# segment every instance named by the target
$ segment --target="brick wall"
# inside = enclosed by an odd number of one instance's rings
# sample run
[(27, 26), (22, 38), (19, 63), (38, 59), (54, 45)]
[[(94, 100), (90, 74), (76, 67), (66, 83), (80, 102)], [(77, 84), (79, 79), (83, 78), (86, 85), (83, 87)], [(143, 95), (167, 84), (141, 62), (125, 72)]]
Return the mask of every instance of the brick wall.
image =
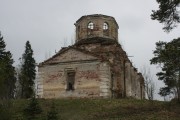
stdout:
[[(110, 38), (116, 40), (118, 40), (118, 26), (114, 18), (109, 16), (101, 15), (87, 15), (89, 16), (84, 16), (79, 20), (75, 23), (76, 29), (76, 42), (80, 41), (78, 40), (94, 37), (99, 37)], [(88, 23), (89, 23), (92, 22), (93, 24), (93, 29), (88, 29)], [(106, 30), (103, 29), (104, 22), (105, 23), (107, 23), (108, 27), (108, 29)]]
[[(110, 76), (109, 69), (108, 71), (109, 67), (108, 64), (103, 63), (103, 64), (97, 61), (92, 61), (94, 62), (82, 63), (84, 62), (76, 63), (78, 62), (74, 63), (73, 62), (54, 65), (50, 65), (44, 66), (39, 68), (39, 82), (40, 80), (43, 85), (38, 85), (41, 86), (38, 91), (43, 91), (41, 95), (40, 96), (44, 98), (55, 98), (74, 97), (88, 98), (105, 97), (110, 97), (110, 79), (109, 74)], [(72, 69), (75, 73), (75, 81), (74, 86), (75, 90), (73, 91), (66, 91), (67, 85), (67, 71)]]

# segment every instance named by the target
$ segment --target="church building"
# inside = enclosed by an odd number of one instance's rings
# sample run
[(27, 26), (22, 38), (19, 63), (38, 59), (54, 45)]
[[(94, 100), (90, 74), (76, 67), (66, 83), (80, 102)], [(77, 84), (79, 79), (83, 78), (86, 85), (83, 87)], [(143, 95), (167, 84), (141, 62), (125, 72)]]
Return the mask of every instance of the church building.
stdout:
[(70, 46), (61, 48), (57, 53), (50, 58), (38, 64), (38, 69), (36, 94), (38, 98), (116, 98), (131, 97), (139, 99), (145, 99), (145, 94), (144, 79), (141, 73), (138, 73), (137, 69), (133, 66), (126, 53), (118, 42), (118, 31), (119, 27), (116, 21), (113, 17), (105, 15), (99, 14), (89, 15), (83, 16), (77, 20), (75, 24), (76, 30), (76, 35), (75, 44)]

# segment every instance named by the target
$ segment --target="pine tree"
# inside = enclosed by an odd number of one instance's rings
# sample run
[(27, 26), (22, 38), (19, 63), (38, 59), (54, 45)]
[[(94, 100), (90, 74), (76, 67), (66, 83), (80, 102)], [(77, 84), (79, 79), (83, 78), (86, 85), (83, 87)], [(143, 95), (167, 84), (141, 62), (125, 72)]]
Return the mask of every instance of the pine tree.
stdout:
[(37, 115), (42, 113), (42, 110), (36, 98), (34, 97), (32, 97), (29, 104), (28, 105), (24, 110), (24, 113), (27, 119), (29, 120), (33, 120), (38, 117), (37, 116)]
[(12, 58), (12, 53), (11, 55), (10, 51), (6, 51), (6, 45), (0, 33), (0, 98), (3, 99), (1, 98), (5, 99), (14, 98), (15, 88), (16, 77), (15, 76), (15, 68), (13, 66), (13, 62), (14, 62)]
[(57, 114), (57, 113), (54, 102), (53, 102), (50, 110), (47, 115), (47, 120), (59, 120)]
[(163, 29), (168, 32), (170, 32), (173, 28), (177, 26), (178, 23), (180, 23), (180, 16), (178, 7), (180, 6), (180, 0), (156, 0), (159, 5), (159, 10), (155, 10), (151, 11), (154, 13), (151, 14), (151, 18), (154, 20), (158, 20), (160, 23), (164, 23), (164, 25), (165, 25)]
[(33, 57), (33, 51), (32, 49), (29, 41), (26, 42), (25, 50), (24, 54), (22, 56), (22, 60), (21, 73), (19, 74), (19, 78), (22, 90), (21, 97), (24, 98), (28, 98), (32, 97), (32, 96), (34, 93), (34, 82), (36, 74), (36, 70), (35, 69), (36, 65), (35, 60)]
[(161, 88), (160, 91), (160, 95), (164, 96), (168, 95), (172, 93), (176, 95), (175, 96), (180, 102), (180, 37), (169, 42), (163, 42), (161, 41), (156, 43), (156, 49), (154, 52), (154, 57), (150, 60), (151, 62), (151, 64), (160, 64), (162, 69), (162, 72), (159, 72), (155, 75), (157, 75), (159, 80), (162, 80), (165, 84), (166, 86)]

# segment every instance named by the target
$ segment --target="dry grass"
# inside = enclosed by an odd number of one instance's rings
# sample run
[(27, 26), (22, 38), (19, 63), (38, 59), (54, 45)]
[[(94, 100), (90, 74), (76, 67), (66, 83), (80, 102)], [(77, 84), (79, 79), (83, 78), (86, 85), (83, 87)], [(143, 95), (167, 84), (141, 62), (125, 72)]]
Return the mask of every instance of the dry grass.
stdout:
[[(38, 120), (45, 120), (46, 118), (47, 112), (50, 108), (50, 107), (53, 101), (54, 102), (58, 113), (59, 118), (63, 120), (180, 120), (180, 104), (173, 102), (148, 101), (146, 100), (124, 99), (46, 99), (48, 100), (43, 99), (39, 99), (39, 102), (43, 110), (43, 113), (39, 116)], [(24, 116), (23, 115), (23, 110), (28, 103), (30, 101), (26, 100), (14, 100), (10, 102), (12, 103), (11, 107), (11, 113), (13, 117), (13, 120), (23, 120)]]

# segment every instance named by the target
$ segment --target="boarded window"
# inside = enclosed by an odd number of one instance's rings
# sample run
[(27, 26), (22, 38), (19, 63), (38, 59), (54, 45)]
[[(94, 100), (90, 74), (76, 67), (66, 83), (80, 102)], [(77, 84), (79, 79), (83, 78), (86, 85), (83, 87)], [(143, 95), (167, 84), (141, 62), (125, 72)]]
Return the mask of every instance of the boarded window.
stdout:
[(67, 91), (74, 90), (74, 86), (75, 78), (75, 72), (67, 72)]

